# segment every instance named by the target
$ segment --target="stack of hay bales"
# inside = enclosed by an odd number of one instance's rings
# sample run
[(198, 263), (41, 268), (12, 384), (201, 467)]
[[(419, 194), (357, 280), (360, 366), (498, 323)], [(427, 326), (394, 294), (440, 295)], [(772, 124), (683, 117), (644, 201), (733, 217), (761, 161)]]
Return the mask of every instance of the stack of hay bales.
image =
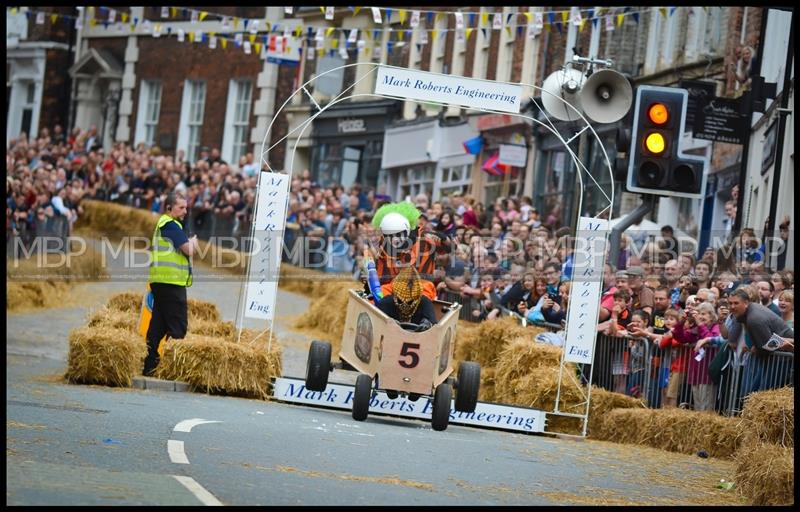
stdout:
[(85, 251), (80, 252), (76, 250), (65, 255), (59, 254), (44, 254), (17, 260), (7, 259), (7, 311), (31, 308), (47, 308), (63, 305), (73, 285), (78, 282), (97, 280), (108, 276), (102, 264), (100, 254), (92, 248), (86, 247)]
[(742, 436), (740, 448), (735, 455), (736, 467), (736, 486), (740, 494), (751, 500), (753, 505), (790, 505), (794, 503), (794, 392), (793, 387), (785, 387), (780, 389), (753, 393), (746, 398), (738, 430)]
[(327, 334), (326, 339), (332, 344), (332, 354), (338, 354), (341, 347), (341, 342), (344, 331), (349, 291), (358, 287), (357, 283), (350, 281), (323, 281), (316, 284), (316, 298), (312, 301), (308, 310), (295, 323), (295, 328), (309, 328)]
[(704, 449), (711, 457), (727, 458), (732, 456), (738, 447), (738, 419), (721, 416), (713, 412), (701, 412), (674, 408), (664, 409), (616, 408), (609, 411), (593, 425), (591, 438), (619, 443), (645, 445), (664, 450), (688, 454), (694, 454)]
[(87, 229), (94, 232), (101, 233), (105, 236), (113, 238), (120, 238), (130, 236), (136, 236), (150, 238), (157, 222), (158, 215), (143, 209), (134, 208), (103, 201), (91, 200), (84, 200), (80, 203), (84, 211), (75, 225), (75, 229)]
[(592, 438), (601, 439), (598, 436), (602, 435), (602, 424), (610, 411), (614, 409), (646, 409), (646, 406), (642, 400), (622, 394), (609, 391), (597, 386), (593, 386), (591, 391), (590, 404), (590, 409), (587, 428), (587, 435)]
[[(276, 339), (270, 340), (269, 334), (249, 329), (243, 330), (240, 340), (232, 322), (222, 322), (216, 305), (189, 298), (188, 305), (189, 331), (185, 339), (167, 341), (156, 375), (160, 378), (187, 381), (193, 388), (213, 392), (264, 399), (268, 397), (272, 378), (281, 375), (281, 347)], [(141, 293), (125, 292), (111, 297), (105, 307), (92, 315), (87, 326), (73, 331), (70, 335), (67, 377), (69, 382), (129, 387), (134, 376), (140, 375), (147, 352), (146, 342), (138, 332), (139, 316), (143, 297)]]

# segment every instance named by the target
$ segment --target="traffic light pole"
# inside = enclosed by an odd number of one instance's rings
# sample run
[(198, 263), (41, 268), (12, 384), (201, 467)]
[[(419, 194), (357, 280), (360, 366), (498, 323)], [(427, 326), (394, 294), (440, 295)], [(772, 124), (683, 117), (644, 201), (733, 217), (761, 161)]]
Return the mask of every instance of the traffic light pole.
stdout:
[(653, 211), (655, 203), (656, 195), (642, 194), (643, 202), (636, 208), (628, 214), (618, 223), (611, 229), (608, 242), (609, 246), (609, 252), (608, 261), (615, 269), (617, 265), (620, 248), (620, 242), (622, 233), (630, 226), (639, 222), (649, 212)]

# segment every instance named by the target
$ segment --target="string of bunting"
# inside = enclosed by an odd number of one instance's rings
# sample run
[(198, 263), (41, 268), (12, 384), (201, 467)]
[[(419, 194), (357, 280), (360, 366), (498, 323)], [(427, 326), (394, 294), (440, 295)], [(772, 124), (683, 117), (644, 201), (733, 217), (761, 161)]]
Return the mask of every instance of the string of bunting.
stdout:
[[(139, 29), (145, 33), (151, 33), (153, 37), (174, 36), (181, 42), (188, 38), (190, 42), (208, 43), (210, 48), (215, 49), (218, 43), (225, 50), (230, 42), (250, 54), (253, 48), (260, 55), (262, 48), (285, 53), (291, 51), (291, 37), (300, 38), (304, 35), (310, 46), (314, 41), (317, 53), (322, 54), (327, 46), (332, 56), (337, 47), (343, 58), (347, 58), (347, 51), (353, 49), (370, 53), (365, 40), (377, 41), (387, 31), (387, 51), (391, 54), (394, 48), (407, 44), (415, 30), (421, 33), (417, 44), (420, 48), (433, 39), (454, 31), (459, 42), (464, 42), (479, 28), (486, 37), (488, 30), (505, 29), (511, 38), (515, 29), (519, 37), (526, 28), (529, 38), (554, 27), (561, 33), (565, 25), (572, 24), (582, 32), (590, 22), (595, 29), (602, 20), (606, 31), (612, 31), (623, 24), (628, 15), (638, 24), (641, 14), (657, 10), (664, 18), (673, 16), (678, 7), (648, 7), (636, 10), (631, 7), (580, 8), (575, 6), (567, 10), (507, 13), (504, 20), (504, 13), (394, 9), (382, 7), (348, 7), (354, 17), (363, 9), (369, 9), (376, 24), (384, 25), (396, 22), (409, 28), (384, 27), (365, 30), (341, 27), (297, 25), (292, 29), (289, 24), (258, 18), (240, 18), (184, 7), (145, 7), (159, 11), (161, 21), (142, 20), (110, 7), (90, 7), (77, 7), (81, 12), (79, 16), (41, 11), (28, 8), (25, 12), (28, 18), (35, 16), (36, 24), (44, 24), (47, 16), (53, 25), (59, 22), (74, 22), (76, 28), (82, 28), (83, 20), (82, 12), (86, 9), (90, 26), (122, 31), (127, 25), (132, 33)], [(164, 27), (164, 23), (187, 20), (192, 22), (221, 21), (223, 32), (186, 31), (181, 28)], [(453, 29), (441, 27), (441, 20), (448, 15), (453, 15), (456, 23)], [(328, 22), (334, 19), (334, 7), (319, 7)], [(293, 7), (284, 7), (285, 15), (293, 15)], [(16, 16), (19, 7), (11, 7), (9, 12)], [(363, 39), (357, 38), (360, 31)]]

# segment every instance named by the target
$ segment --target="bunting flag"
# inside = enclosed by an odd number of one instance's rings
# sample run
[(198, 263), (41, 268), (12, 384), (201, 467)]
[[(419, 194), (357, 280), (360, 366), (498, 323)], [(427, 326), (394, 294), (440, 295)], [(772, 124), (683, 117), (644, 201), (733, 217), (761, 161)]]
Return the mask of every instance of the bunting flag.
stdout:
[(579, 27), (579, 32), (581, 32), (582, 33), (585, 27), (587, 21), (585, 18), (581, 20)]
[(212, 49), (216, 49), (217, 45), (217, 37), (216, 37), (212, 35), (212, 36), (209, 37), (209, 48)]
[(474, 30), (474, 28), (467, 28), (465, 31), (465, 38), (468, 39), (469, 39), (471, 35)]
[(621, 26), (624, 20), (624, 14), (621, 14), (621, 13), (617, 15), (617, 25), (618, 27)]
[(227, 39), (223, 37), (222, 39), (221, 37), (220, 43), (223, 50), (227, 49), (228, 40)]
[(382, 24), (382, 20), (380, 11), (378, 8), (372, 7), (371, 9), (374, 23), (378, 24)]
[(465, 152), (472, 155), (477, 155), (481, 152), (483, 145), (483, 138), (479, 135), (463, 142), (462, 142)]
[(45, 13), (43, 12), (38, 12), (36, 16), (36, 21), (34, 22), (38, 25), (41, 25), (45, 23)]
[(636, 23), (638, 24), (639, 22), (639, 14), (638, 12), (634, 12), (633, 14), (633, 18)]
[(177, 32), (177, 39), (179, 42), (183, 42), (185, 39), (185, 33), (183, 29), (179, 28)]
[(412, 13), (410, 23), (410, 27), (415, 28), (419, 25), (420, 16), (420, 12), (418, 11), (412, 11)]
[(388, 9), (387, 7), (386, 12), (386, 23), (391, 23), (391, 21), (392, 9)]
[(543, 29), (544, 25), (544, 20), (543, 13), (541, 12), (535, 12), (534, 15), (534, 26), (537, 30), (537, 33), (542, 31), (541, 30)]
[(406, 19), (407, 11), (403, 9), (400, 9), (398, 12), (401, 25), (402, 24), (404, 24)]
[(109, 9), (108, 14), (108, 19), (109, 23), (114, 23), (116, 19), (116, 10), (114, 9)]
[(205, 11), (201, 11), (199, 16), (199, 20), (202, 21), (208, 16), (208, 12)]
[(455, 12), (457, 13), (454, 13), (455, 19), (455, 25), (457, 30), (463, 30), (464, 26), (463, 13), (459, 12)]
[(324, 8), (325, 20), (331, 21), (334, 20), (334, 8), (333, 6), (329, 6)]
[(493, 17), (493, 21), (492, 28), (493, 30), (497, 30), (502, 28), (502, 14), (500, 13), (495, 13)]
[(362, 8), (360, 7), (354, 7), (353, 14), (353, 16), (359, 15), (358, 14)]
[(55, 24), (58, 18), (58, 16), (57, 14), (53, 14), (50, 16), (51, 22), (51, 24)]
[(481, 25), (485, 26), (486, 25), (488, 24), (488, 20), (489, 14), (488, 12), (484, 12), (482, 13), (481, 14)]
[[(561, 18), (562, 18), (561, 22), (565, 25), (568, 21), (570, 12), (568, 11), (561, 11)], [(573, 8), (576, 9), (578, 8)]]
[(606, 32), (610, 32), (614, 31), (614, 24), (613, 15), (609, 14), (608, 13), (605, 17), (605, 28)]

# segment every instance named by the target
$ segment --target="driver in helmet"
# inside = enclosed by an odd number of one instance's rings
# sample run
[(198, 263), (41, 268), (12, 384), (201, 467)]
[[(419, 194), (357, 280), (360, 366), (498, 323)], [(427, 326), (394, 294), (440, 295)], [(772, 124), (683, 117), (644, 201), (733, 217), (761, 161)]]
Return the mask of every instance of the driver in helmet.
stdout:
[(381, 241), (378, 254), (374, 256), (377, 271), (384, 295), (390, 295), (392, 291), (392, 281), (402, 269), (410, 266), (416, 269), (421, 279), (422, 294), (431, 300), (436, 300), (436, 289), (432, 281), (435, 267), (435, 253), (448, 252), (449, 240), (440, 238), (432, 233), (421, 233), (417, 225), (420, 212), (409, 202), (385, 204), (377, 210), (372, 222), (374, 227), (379, 228), (381, 232)]
[(437, 322), (432, 300), (422, 294), (422, 287), (421, 280), (417, 271), (413, 266), (407, 266), (401, 270), (392, 282), (392, 294), (385, 296), (377, 302), (376, 306), (388, 316), (400, 322), (411, 323), (419, 325), (421, 330), (426, 330)]

